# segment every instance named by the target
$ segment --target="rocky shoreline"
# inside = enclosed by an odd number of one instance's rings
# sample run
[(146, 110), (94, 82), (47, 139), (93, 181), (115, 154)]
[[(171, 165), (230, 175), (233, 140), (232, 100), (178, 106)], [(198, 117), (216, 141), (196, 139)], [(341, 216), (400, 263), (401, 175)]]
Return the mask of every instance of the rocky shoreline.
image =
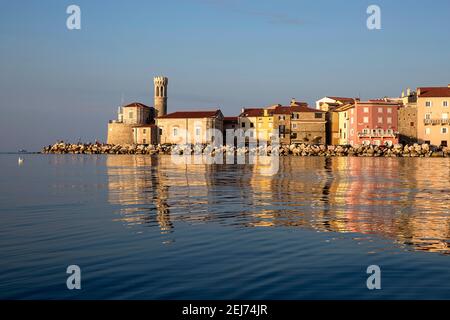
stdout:
[(277, 151), (280, 156), (304, 156), (341, 157), (345, 156), (366, 157), (450, 157), (450, 147), (437, 148), (424, 144), (403, 145), (399, 144), (391, 146), (333, 146), (317, 145), (295, 144), (278, 146), (278, 150), (274, 150), (271, 146), (252, 148), (245, 147), (237, 148), (230, 146), (225, 146), (215, 149), (208, 145), (191, 145), (187, 146), (169, 145), (113, 145), (97, 143), (91, 144), (75, 144), (60, 142), (43, 148), (41, 154), (136, 154), (140, 155), (175, 154), (214, 154), (219, 151), (226, 152), (233, 152), (237, 154), (252, 154), (260, 152), (264, 154), (270, 154)]

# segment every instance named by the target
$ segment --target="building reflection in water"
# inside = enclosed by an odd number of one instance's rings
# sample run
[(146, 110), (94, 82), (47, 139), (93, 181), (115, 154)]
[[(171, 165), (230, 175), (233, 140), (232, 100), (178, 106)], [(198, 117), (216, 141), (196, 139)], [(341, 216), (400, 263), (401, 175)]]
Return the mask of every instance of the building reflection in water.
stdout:
[(121, 220), (129, 225), (158, 225), (162, 233), (172, 232), (175, 220), (193, 223), (213, 222), (229, 226), (258, 227), (299, 227), (329, 232), (354, 233), (384, 237), (418, 250), (449, 253), (450, 229), (450, 198), (449, 193), (450, 163), (448, 159), (368, 158), (317, 158), (281, 157), (279, 171), (275, 176), (261, 175), (261, 165), (219, 165), (205, 164), (185, 165), (172, 163), (170, 156), (151, 157), (147, 156), (108, 156), (107, 161), (109, 188), (109, 202), (120, 205)]

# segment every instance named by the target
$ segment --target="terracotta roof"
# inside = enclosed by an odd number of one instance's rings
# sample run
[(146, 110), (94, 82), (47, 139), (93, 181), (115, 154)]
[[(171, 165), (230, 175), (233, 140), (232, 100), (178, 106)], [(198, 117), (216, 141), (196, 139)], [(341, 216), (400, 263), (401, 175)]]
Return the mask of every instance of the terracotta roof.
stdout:
[(278, 106), (273, 110), (273, 114), (291, 114), (291, 111), (292, 113), (291, 107), (285, 106)]
[(124, 106), (121, 107), (123, 108), (134, 107), (149, 108), (150, 108), (150, 107), (138, 102), (135, 102), (128, 104)]
[(262, 108), (245, 108), (241, 114), (240, 113), (239, 117), (256, 117), (263, 116), (264, 114), (264, 109)]
[(162, 119), (181, 118), (207, 118), (216, 117), (220, 112), (219, 108), (218, 110), (202, 111), (179, 111), (175, 112), (162, 116), (158, 117), (158, 119)]
[(224, 117), (224, 123), (225, 121), (230, 122), (236, 122), (238, 121), (238, 117)]
[(418, 93), (420, 89), (420, 94), (417, 95), (420, 97), (450, 97), (450, 86), (446, 87), (424, 87), (418, 88)]
[(306, 106), (294, 105), (295, 106), (291, 106), (292, 113), (293, 112), (310, 112), (321, 113), (325, 113), (327, 112), (317, 109), (310, 108)]
[(345, 104), (349, 103), (353, 103), (355, 100), (355, 98), (343, 97), (338, 97), (330, 96), (326, 96), (329, 98), (334, 100), (343, 102)]

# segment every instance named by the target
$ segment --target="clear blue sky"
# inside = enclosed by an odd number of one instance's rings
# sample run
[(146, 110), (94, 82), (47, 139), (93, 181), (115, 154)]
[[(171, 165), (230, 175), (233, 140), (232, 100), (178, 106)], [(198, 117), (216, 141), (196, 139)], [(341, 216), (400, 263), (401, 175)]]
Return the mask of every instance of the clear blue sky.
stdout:
[[(153, 75), (169, 76), (169, 111), (220, 106), (225, 115), (236, 115), (243, 106), (263, 106), (278, 103), (288, 103), (291, 97), (311, 103), (326, 95), (359, 96), (363, 99), (399, 95), (403, 88), (430, 85), (447, 85), (450, 81), (450, 1), (358, 0), (326, 1), (276, 0), (198, 0), (132, 1), (71, 0), (11, 1), (0, 0), (0, 13), (0, 151), (15, 151), (19, 148), (35, 150), (58, 139), (92, 141), (105, 140), (107, 120), (113, 119), (123, 93), (126, 102), (137, 101), (153, 105)], [(366, 27), (366, 10), (369, 4), (378, 4), (382, 11), (382, 31), (369, 31)], [(81, 7), (82, 30), (70, 32), (66, 27), (66, 7), (74, 3)]]

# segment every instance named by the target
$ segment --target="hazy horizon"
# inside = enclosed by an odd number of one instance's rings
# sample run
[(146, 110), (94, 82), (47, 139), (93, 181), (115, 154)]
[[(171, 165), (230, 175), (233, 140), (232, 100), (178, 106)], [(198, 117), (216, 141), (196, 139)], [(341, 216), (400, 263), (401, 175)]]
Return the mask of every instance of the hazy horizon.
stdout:
[[(291, 98), (311, 103), (324, 96), (346, 96), (366, 99), (400, 95), (402, 90), (422, 86), (445, 86), (450, 82), (449, 1), (441, 0), (428, 3), (421, 1), (298, 1), (224, 1), (220, 0), (103, 2), (82, 0), (70, 1), (49, 0), (44, 3), (37, 1), (2, 1), (0, 41), (2, 45), (0, 53), (0, 103), (2, 114), (0, 121), (0, 151), (16, 151), (20, 148), (35, 151), (58, 140), (92, 142), (96, 140), (105, 141), (108, 120), (115, 119), (117, 107), (122, 102), (138, 101), (153, 106), (153, 76), (162, 75), (169, 77), (168, 112), (186, 109), (220, 107), (225, 116), (237, 115), (242, 107), (288, 104)], [(367, 8), (371, 3), (381, 7), (382, 29), (370, 31), (366, 28)], [(71, 3), (81, 7), (81, 30), (67, 30), (66, 25), (66, 9)]]

